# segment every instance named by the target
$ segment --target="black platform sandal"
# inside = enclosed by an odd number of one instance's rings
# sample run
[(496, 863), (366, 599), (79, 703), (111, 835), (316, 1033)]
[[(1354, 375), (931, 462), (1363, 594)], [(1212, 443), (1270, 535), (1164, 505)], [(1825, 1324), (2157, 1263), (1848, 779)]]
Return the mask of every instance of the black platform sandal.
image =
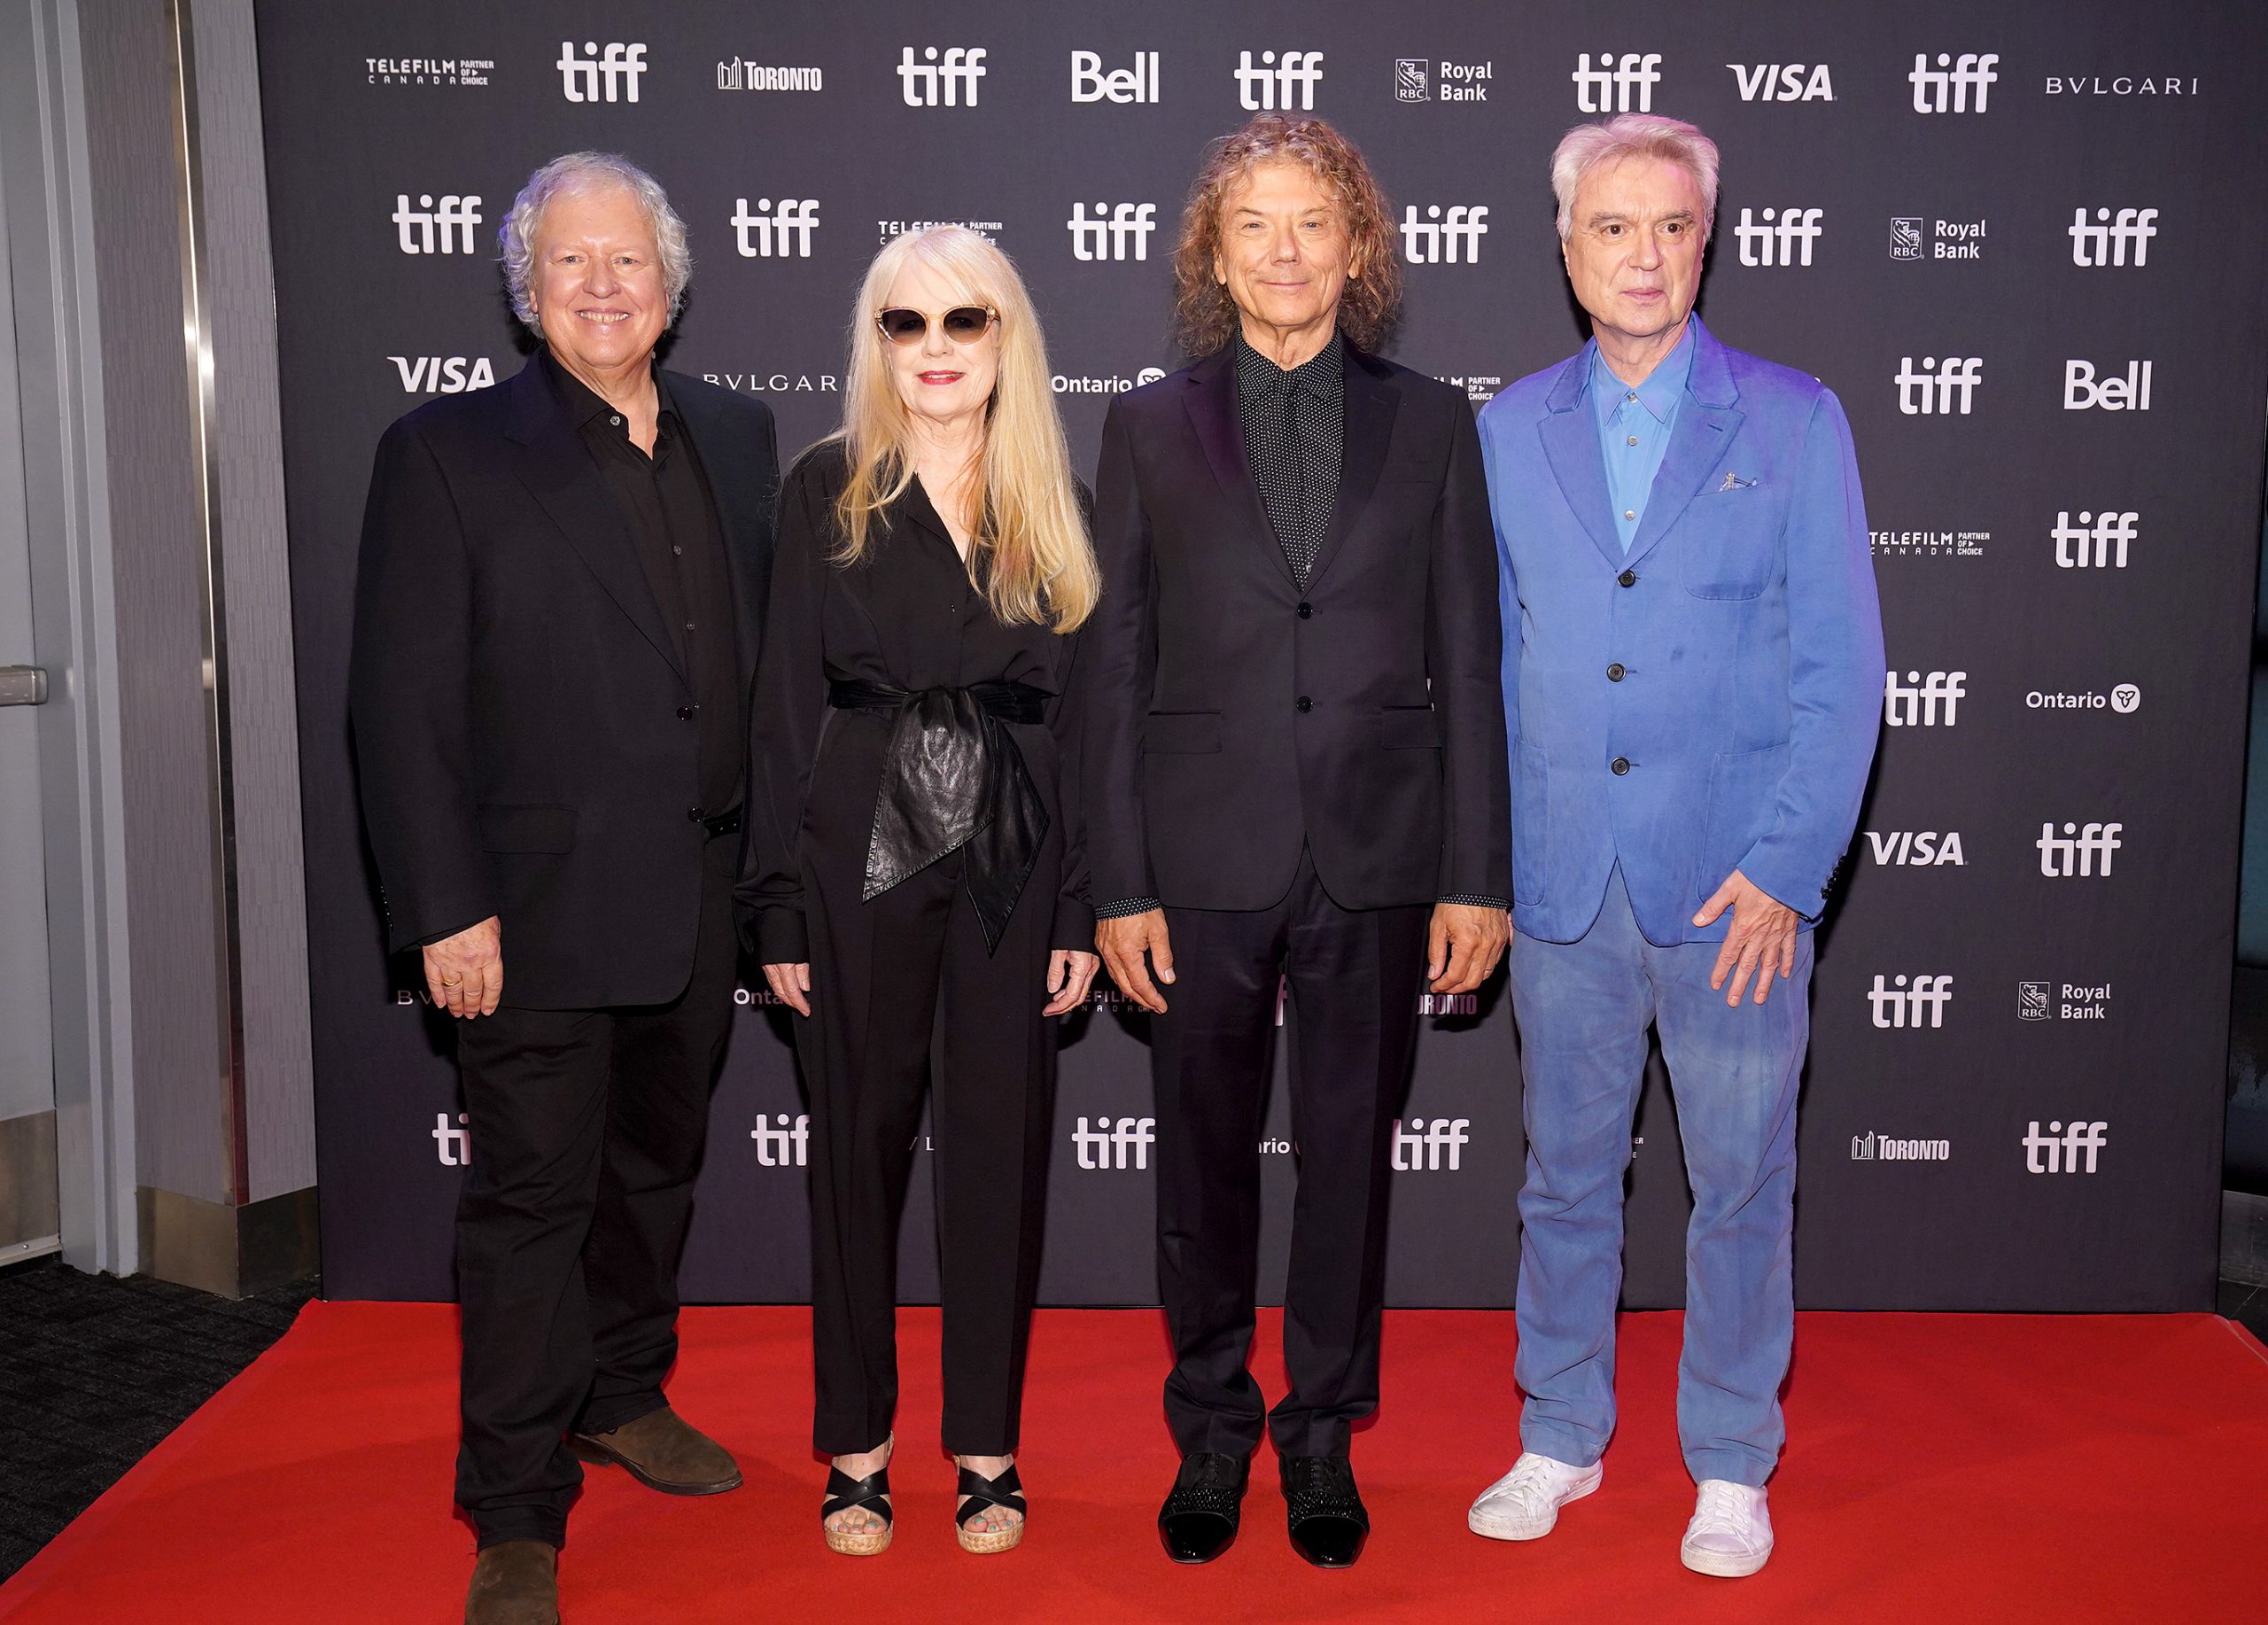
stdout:
[[(1015, 1466), (1012, 1464), (996, 1478), (987, 1479), (966, 1466), (958, 1469), (957, 1492), (960, 1497), (955, 1520), (956, 1537), (964, 1551), (978, 1555), (1012, 1551), (1022, 1539), (1028, 1511)], [(998, 1506), (1018, 1514), (1018, 1521), (1005, 1530), (972, 1531), (967, 1522), (990, 1506)]]
[[(836, 1553), (850, 1556), (876, 1556), (888, 1550), (893, 1536), (893, 1511), (889, 1498), (888, 1464), (864, 1478), (854, 1480), (840, 1469), (830, 1466), (826, 1498), (820, 1510), (823, 1535), (827, 1547)], [(828, 1525), (826, 1520), (838, 1512), (856, 1509), (867, 1511), (883, 1520), (882, 1528), (858, 1533), (843, 1532)]]

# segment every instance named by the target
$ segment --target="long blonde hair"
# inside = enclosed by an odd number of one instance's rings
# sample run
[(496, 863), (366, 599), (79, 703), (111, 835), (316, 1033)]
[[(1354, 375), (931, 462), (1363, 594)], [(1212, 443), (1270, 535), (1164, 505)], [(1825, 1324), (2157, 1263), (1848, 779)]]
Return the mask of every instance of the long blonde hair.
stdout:
[(856, 563), (867, 550), (871, 517), (902, 496), (914, 478), (912, 428), (876, 320), (901, 269), (915, 260), (961, 290), (959, 298), (998, 311), (1000, 338), (995, 389), (988, 407), (971, 549), (991, 609), (1005, 622), (1050, 624), (1058, 634), (1072, 631), (1091, 613), (1100, 593), (1099, 573), (1081, 509), (1037, 315), (1014, 266), (998, 247), (967, 228), (944, 225), (900, 235), (881, 250), (864, 277), (850, 321), (844, 424), (834, 437), (845, 444), (850, 475), (836, 508), (843, 539), (837, 562)]

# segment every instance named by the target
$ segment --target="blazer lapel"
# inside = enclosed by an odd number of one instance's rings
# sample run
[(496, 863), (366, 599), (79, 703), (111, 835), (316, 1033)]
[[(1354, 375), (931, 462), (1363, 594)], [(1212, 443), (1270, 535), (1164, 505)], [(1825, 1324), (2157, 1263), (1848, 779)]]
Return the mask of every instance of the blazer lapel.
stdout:
[(1261, 501), (1244, 450), (1231, 344), (1193, 368), (1184, 392), (1191, 423), (1227, 504), (1227, 513), (1232, 524), (1262, 549), (1283, 577), (1296, 587), (1296, 579)]
[(767, 578), (766, 558), (777, 488), (757, 476), (753, 447), (732, 444), (709, 389), (680, 375), (672, 375), (672, 400), (686, 424), (715, 499), (726, 542), (726, 559), (734, 593), (740, 670), (744, 679), (752, 677), (758, 654), (764, 618), (763, 590)]
[(1738, 397), (1723, 350), (1695, 317), (1695, 346), (1686, 393), (1627, 557), (1634, 563), (1655, 548), (1713, 475), (1728, 453), (1744, 416), (1734, 403)]
[(1591, 363), (1591, 347), (1588, 346), (1565, 365), (1548, 398), (1549, 413), (1538, 427), (1546, 457), (1565, 500), (1610, 566), (1619, 571), (1626, 567), (1625, 554), (1612, 518), (1596, 422), (1585, 386)]
[(1398, 390), (1372, 369), (1371, 358), (1350, 344), (1345, 344), (1342, 371), (1346, 422), (1339, 482), (1332, 516), (1309, 573), (1310, 584), (1323, 575), (1371, 499), (1387, 452), (1401, 397)]

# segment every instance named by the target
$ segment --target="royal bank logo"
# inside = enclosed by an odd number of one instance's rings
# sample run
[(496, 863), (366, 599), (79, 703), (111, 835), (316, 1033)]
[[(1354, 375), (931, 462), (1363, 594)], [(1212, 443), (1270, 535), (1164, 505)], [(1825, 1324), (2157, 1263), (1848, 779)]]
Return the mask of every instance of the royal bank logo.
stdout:
[(450, 58), (366, 58), (366, 82), (378, 85), (470, 87), (487, 87), (495, 65), (493, 59)]
[(735, 231), (736, 253), (742, 257), (812, 257), (813, 233), (819, 224), (817, 199), (808, 198), (759, 198), (753, 212), (745, 198), (735, 198), (735, 208), (729, 222)]
[(1084, 202), (1075, 203), (1072, 216), (1067, 222), (1075, 258), (1082, 261), (1147, 260), (1146, 243), (1155, 229), (1156, 204), (1122, 202), (1115, 205), (1097, 201), (1091, 219)]
[(1437, 1117), (1430, 1121), (1413, 1117), (1406, 1125), (1398, 1118), (1394, 1124), (1391, 1139), (1390, 1163), (1394, 1171), (1460, 1171), (1462, 1149), (1469, 1141), (1470, 1118)]
[(1914, 67), (1907, 76), (1913, 89), (1912, 107), (1917, 113), (1986, 113), (1990, 86), (1999, 79), (1994, 68), (2000, 58), (1996, 54), (1936, 54), (1933, 66), (1928, 53), (1915, 53)]
[(1744, 266), (1769, 267), (1812, 266), (1814, 245), (1822, 233), (1823, 208), (1763, 208), (1759, 222), (1744, 206), (1733, 232), (1738, 243), (1740, 261)]
[(1950, 1159), (1950, 1143), (1947, 1139), (1899, 1138), (1870, 1132), (1852, 1137), (1852, 1160), (1865, 1162), (1892, 1161), (1946, 1161)]
[(913, 46), (904, 47), (897, 69), (904, 105), (913, 107), (977, 106), (981, 81), (988, 74), (983, 60), (989, 53), (987, 48), (924, 48), (918, 60)]
[(1825, 64), (1729, 64), (1725, 65), (1735, 75), (1737, 92), (1744, 102), (1834, 101), (1830, 68)]
[(751, 1134), (758, 1163), (765, 1167), (807, 1167), (810, 1117), (808, 1114), (779, 1114), (769, 1123), (765, 1114), (758, 1113)]
[(1966, 696), (1964, 671), (1908, 672), (1902, 685), (1894, 669), (1885, 673), (1884, 721), (1887, 727), (1955, 727), (1959, 701)]
[(2026, 1022), (2058, 1020), (2107, 1021), (2111, 993), (2110, 984), (2077, 984), (2035, 981), (2019, 982), (2018, 1017)]
[(1917, 371), (1909, 354), (1903, 356), (1893, 381), (1898, 390), (1898, 407), (1903, 415), (1970, 415), (1981, 377), (1981, 357), (1924, 357)]
[(2060, 510), (2051, 533), (2056, 566), (2065, 569), (2127, 568), (2130, 544), (2138, 538), (2138, 512), (2105, 510), (2081, 510), (2075, 523), (2068, 510)]
[(1055, 393), (1108, 394), (1122, 393), (1160, 380), (1166, 376), (1162, 369), (1150, 366), (1140, 369), (1134, 375), (1054, 375), (1050, 382)]
[(1090, 1170), (1146, 1170), (1147, 1148), (1154, 1143), (1155, 1117), (1123, 1116), (1115, 1122), (1108, 1116), (1096, 1118), (1091, 1129), (1087, 1116), (1080, 1116), (1071, 1134), (1079, 1169)]
[(397, 368), (404, 393), (415, 394), (452, 394), (490, 386), (496, 381), (491, 361), (486, 357), (439, 356), (395, 356), (387, 357)]
[(715, 85), (719, 91), (771, 91), (818, 92), (823, 89), (823, 70), (816, 66), (781, 66), (761, 64), (735, 57), (718, 63)]
[(1403, 238), (1405, 260), (1412, 264), (1438, 264), (1478, 263), (1481, 237), (1487, 234), (1487, 206), (1427, 206), (1422, 219), (1417, 204), (1408, 205), (1399, 229)]
[(1892, 260), (1917, 261), (1926, 258), (1926, 245), (1923, 229), (1924, 221), (1919, 217), (1892, 217), (1888, 253)]
[(2115, 213), (2106, 206), (2094, 209), (2094, 221), (2090, 223), (2086, 207), (2076, 207), (2073, 222), (2067, 231), (2072, 241), (2073, 264), (2091, 268), (2124, 268), (2130, 264), (2138, 268), (2146, 265), (2149, 241), (2158, 234), (2155, 222), (2160, 212), (2155, 208), (2120, 208)]
[(2021, 1141), (2024, 1150), (2026, 1172), (2033, 1174), (2094, 1174), (2099, 1170), (2098, 1155), (2107, 1145), (2107, 1122), (2051, 1122), (2044, 1136), (2036, 1119), (2028, 1123), (2027, 1132)]
[(2138, 684), (2119, 683), (2106, 691), (2068, 692), (2030, 691), (2025, 697), (2028, 710), (2096, 711), (2107, 709), (2120, 714), (2131, 714), (2139, 710), (2142, 699)]
[(1899, 975), (1888, 979), (1877, 973), (1867, 997), (1870, 1004), (1872, 1026), (1884, 1030), (1915, 1029), (1942, 1029), (1945, 1008), (1952, 999), (1952, 975)]
[(419, 194), (415, 209), (408, 194), (398, 194), (397, 207), (391, 218), (397, 226), (399, 249), (405, 255), (467, 253), (475, 253), (474, 229), (482, 222), (480, 195), (443, 194), (438, 201), (430, 194)]
[(1071, 75), (1070, 99), (1073, 103), (1155, 104), (1161, 101), (1159, 51), (1135, 51), (1131, 66), (1106, 71), (1099, 52), (1076, 50), (1070, 53)]
[(1319, 51), (1262, 51), (1258, 65), (1254, 64), (1252, 51), (1241, 50), (1232, 76), (1237, 85), (1239, 105), (1247, 111), (1313, 111), (1316, 89), (1322, 81), (1324, 53)]
[(1661, 82), (1659, 68), (1664, 58), (1658, 53), (1599, 53), (1597, 68), (1592, 68), (1590, 53), (1579, 53), (1578, 66), (1569, 75), (1575, 87), (1578, 110), (1596, 113), (1651, 112), (1653, 87)]
[(1888, 254), (1894, 260), (1980, 260), (1987, 236), (1987, 220), (1960, 222), (1919, 217), (1891, 217)]
[(2145, 360), (2130, 361), (2123, 375), (2109, 375), (2098, 379), (2094, 363), (2082, 359), (2068, 359), (2065, 363), (2062, 404), (2065, 410), (2141, 411), (2150, 409), (2154, 362)]
[(602, 48), (595, 43), (586, 42), (579, 55), (573, 43), (563, 40), (557, 66), (562, 76), (563, 97), (571, 104), (640, 102), (640, 82), (647, 70), (645, 43), (609, 43)]
[(1430, 100), (1430, 61), (1426, 59), (1396, 59), (1394, 66), (1394, 89), (1397, 101), (1404, 103), (1421, 103)]
[(2052, 1019), (2051, 983), (2038, 981), (2021, 981), (2018, 984), (2018, 1016), (2021, 1021), (2034, 1022)]
[(1965, 867), (1961, 836), (1958, 831), (1869, 831), (1863, 832), (1874, 863), (1885, 867)]
[(471, 1162), (471, 1148), (468, 1113), (450, 1114), (436, 1113), (435, 1126), (430, 1132), (436, 1144), (438, 1162), (444, 1167), (469, 1167)]
[(2123, 822), (2062, 823), (2060, 835), (2054, 821), (2043, 822), (2040, 836), (2036, 842), (2041, 875), (2052, 878), (2107, 877), (2112, 873), (2113, 855), (2122, 845)]

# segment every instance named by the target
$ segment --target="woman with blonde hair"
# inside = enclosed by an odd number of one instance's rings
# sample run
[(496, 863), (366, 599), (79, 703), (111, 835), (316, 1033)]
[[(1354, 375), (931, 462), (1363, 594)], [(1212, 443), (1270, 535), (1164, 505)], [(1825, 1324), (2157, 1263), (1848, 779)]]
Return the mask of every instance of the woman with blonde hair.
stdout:
[(791, 1009), (811, 1106), (816, 1448), (833, 1458), (821, 1525), (829, 1548), (851, 1556), (880, 1553), (892, 1537), (888, 1473), (896, 1397), (895, 1248), (940, 1005), (944, 1056), (932, 1101), (944, 1311), (944, 1441), (959, 1466), (959, 1543), (971, 1552), (1006, 1551), (1021, 1538), (1025, 1507), (1014, 1466), (1026, 1335), (1038, 1266), (1056, 1045), (1047, 1020), (1083, 1003), (1096, 968), (1068, 703), (1076, 637), (1099, 592), (1081, 487), (1071, 472), (1038, 323), (1014, 267), (995, 245), (961, 227), (936, 227), (897, 237), (869, 267), (851, 316), (843, 426), (799, 459), (785, 481), (767, 625), (752, 712), (752, 817), (740, 890), (770, 988)]

